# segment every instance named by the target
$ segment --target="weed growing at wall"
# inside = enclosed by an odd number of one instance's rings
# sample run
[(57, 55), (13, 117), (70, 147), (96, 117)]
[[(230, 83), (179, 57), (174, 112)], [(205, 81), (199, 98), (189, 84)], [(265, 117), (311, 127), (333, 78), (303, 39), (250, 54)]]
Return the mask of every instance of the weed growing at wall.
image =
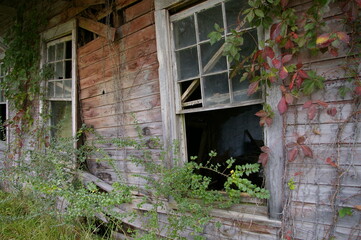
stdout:
[[(9, 168), (7, 174), (0, 176), (2, 180), (15, 183), (15, 188), (24, 191), (34, 194), (49, 204), (57, 205), (63, 212), (59, 213), (57, 209), (53, 208), (52, 213), (59, 216), (67, 221), (85, 217), (91, 219), (101, 216), (108, 221), (114, 217), (119, 220), (128, 219), (130, 225), (140, 219), (147, 232), (132, 232), (133, 235), (142, 239), (157, 239), (164, 237), (179, 238), (182, 232), (191, 232), (200, 238), (204, 225), (213, 219), (210, 214), (212, 209), (228, 207), (235, 203), (239, 203), (241, 199), (241, 193), (245, 192), (252, 196), (260, 198), (268, 198), (269, 194), (267, 190), (258, 187), (243, 177), (259, 170), (259, 164), (252, 164), (241, 166), (233, 166), (234, 160), (227, 160), (227, 169), (233, 169), (228, 175), (218, 171), (219, 166), (197, 164), (193, 161), (181, 166), (177, 166), (170, 168), (165, 167), (163, 163), (155, 162), (148, 146), (151, 140), (154, 146), (160, 145), (158, 139), (145, 139), (140, 135), (139, 140), (129, 139), (121, 139), (105, 140), (100, 137), (77, 149), (73, 149), (73, 139), (61, 139), (55, 140), (45, 149), (40, 149), (27, 150), (23, 159), (15, 160), (13, 166)], [(79, 166), (77, 160), (84, 160), (90, 157), (96, 157), (98, 162), (106, 161), (110, 166), (114, 165), (112, 158), (97, 146), (105, 143), (114, 144), (117, 148), (131, 147), (142, 151), (142, 156), (130, 156), (127, 160), (142, 166), (146, 169), (147, 175), (138, 175), (147, 182), (144, 186), (138, 187), (131, 186), (123, 182), (121, 173), (117, 173), (119, 181), (113, 183), (111, 192), (106, 192), (96, 186), (97, 182), (84, 182), (83, 178), (78, 175)], [(208, 189), (211, 179), (195, 172), (202, 168), (206, 168), (228, 177), (225, 186), (226, 194)], [(137, 209), (145, 210), (130, 210), (119, 212), (119, 205), (137, 203)], [(134, 199), (133, 192), (146, 192), (141, 199)], [(79, 132), (83, 133), (91, 130), (83, 128)], [(215, 156), (216, 152), (211, 152), (210, 157)]]

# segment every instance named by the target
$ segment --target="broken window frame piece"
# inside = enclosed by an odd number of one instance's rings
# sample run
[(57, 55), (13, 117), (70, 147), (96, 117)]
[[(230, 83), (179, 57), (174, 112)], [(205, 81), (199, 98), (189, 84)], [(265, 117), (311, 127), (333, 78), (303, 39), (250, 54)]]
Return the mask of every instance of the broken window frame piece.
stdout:
[[(223, 54), (223, 50), (225, 46), (225, 40), (230, 34), (229, 30), (232, 26), (227, 26), (226, 3), (231, 1), (218, 0), (201, 3), (195, 6), (170, 16), (171, 37), (174, 78), (176, 89), (179, 93), (176, 98), (176, 113), (185, 113), (216, 109), (221, 109), (231, 107), (243, 106), (262, 103), (264, 102), (264, 95), (262, 90), (251, 96), (247, 96), (247, 89), (244, 85), (241, 89), (235, 89), (236, 85), (231, 83), (240, 79), (230, 79), (232, 69), (232, 65), (229, 61)], [(221, 7), (222, 11), (222, 23), (224, 27), (222, 40), (217, 44), (224, 43), (217, 49), (213, 48), (217, 43), (208, 48), (214, 53), (208, 56), (207, 62), (202, 62), (206, 50), (201, 48), (206, 48), (210, 41), (208, 38), (200, 37), (201, 31), (198, 25), (198, 15), (205, 11), (213, 8), (215, 9)], [(195, 36), (189, 36), (189, 42), (185, 44), (180, 41), (183, 37), (179, 37), (177, 29), (181, 29), (177, 24), (183, 21), (190, 21), (191, 25), (190, 27)], [(198, 64), (189, 64), (194, 66), (195, 71), (193, 74), (186, 71), (189, 66), (183, 67), (181, 57), (182, 52), (186, 55), (188, 50), (188, 56), (191, 56), (191, 61)], [(241, 21), (236, 30), (247, 33), (258, 30), (247, 26)], [(226, 62), (225, 69), (209, 71), (215, 66), (223, 56)], [(200, 88), (200, 98), (187, 101), (188, 97), (194, 92), (196, 88)], [(182, 84), (188, 82), (192, 82), (187, 89), (182, 89)], [(183, 71), (190, 76), (182, 76)], [(197, 80), (199, 81), (199, 85), (193, 83)], [(207, 82), (211, 87), (207, 87)], [(226, 78), (228, 82), (224, 83)], [(187, 60), (182, 61), (187, 63)], [(215, 24), (209, 23), (213, 26)]]

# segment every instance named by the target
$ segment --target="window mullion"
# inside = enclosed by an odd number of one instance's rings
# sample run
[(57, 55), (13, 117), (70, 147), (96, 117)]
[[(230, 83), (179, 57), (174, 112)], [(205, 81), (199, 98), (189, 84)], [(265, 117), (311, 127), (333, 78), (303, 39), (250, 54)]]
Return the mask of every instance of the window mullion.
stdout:
[[(230, 76), (230, 71), (231, 67), (229, 61), (228, 62), (228, 57), (226, 57), (227, 68), (228, 76), (228, 85), (229, 89), (230, 103), (233, 103), (233, 89), (232, 82)], [(227, 26), (226, 15), (225, 3), (223, 1), (222, 3), (222, 13), (224, 29), (224, 36), (225, 40), (224, 44), (226, 44), (226, 35), (228, 24)]]
[(193, 13), (194, 17), (195, 25), (196, 38), (197, 48), (198, 64), (200, 80), (201, 97), (202, 103), (202, 107), (204, 107), (204, 85), (203, 70), (201, 56), (200, 44), (198, 43), (200, 42), (199, 35), (198, 18), (196, 13)]

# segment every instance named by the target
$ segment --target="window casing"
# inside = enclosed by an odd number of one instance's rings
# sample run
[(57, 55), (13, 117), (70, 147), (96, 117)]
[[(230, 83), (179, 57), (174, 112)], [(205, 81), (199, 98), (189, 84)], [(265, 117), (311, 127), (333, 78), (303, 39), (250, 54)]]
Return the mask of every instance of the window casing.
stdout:
[[(201, 105), (189, 107), (182, 105), (182, 95), (180, 82), (185, 82), (189, 79), (183, 79), (179, 82), (176, 62), (174, 36), (172, 28), (174, 22), (195, 13), (219, 4), (223, 5), (220, 0), (212, 0), (204, 1), (197, 5), (194, 5), (194, 1), (188, 0), (155, 1), (155, 20), (159, 69), (160, 92), (162, 111), (164, 144), (166, 149), (170, 148), (175, 139), (179, 142), (180, 152), (180, 157), (183, 161), (187, 161), (187, 152), (186, 115), (192, 113), (202, 112), (215, 109), (223, 109), (249, 105), (252, 107), (260, 103), (265, 102), (274, 109), (277, 109), (277, 105), (281, 97), (279, 89), (275, 86), (264, 88), (263, 99), (252, 99), (248, 101), (232, 101), (230, 96), (230, 103), (226, 103), (221, 105), (207, 106)], [(284, 165), (285, 159), (283, 145), (279, 142), (283, 137), (283, 117), (275, 114), (272, 126), (263, 128), (263, 133), (264, 145), (270, 147), (269, 161), (264, 170), (266, 179), (266, 186), (269, 191), (271, 196), (268, 202), (269, 214), (272, 219), (279, 219), (282, 212), (283, 187), (282, 177), (284, 173)], [(269, 36), (269, 29), (257, 29), (258, 40), (265, 41)], [(185, 9), (187, 10), (171, 15), (179, 9)], [(193, 4), (191, 8), (186, 9), (186, 3)], [(209, 27), (213, 30), (214, 26), (210, 22)], [(173, 165), (178, 163), (170, 161), (169, 165)], [(188, 97), (188, 100), (193, 101), (194, 99)], [(169, 159), (172, 159), (172, 154), (170, 153)], [(232, 94), (232, 87), (229, 93)]]
[(43, 66), (50, 72), (48, 79), (42, 84), (46, 90), (46, 103), (42, 102), (42, 110), (47, 112), (50, 116), (48, 124), (50, 125), (50, 133), (52, 137), (75, 137), (77, 129), (77, 106), (76, 61), (76, 21), (74, 20), (49, 30), (42, 34), (43, 42)]

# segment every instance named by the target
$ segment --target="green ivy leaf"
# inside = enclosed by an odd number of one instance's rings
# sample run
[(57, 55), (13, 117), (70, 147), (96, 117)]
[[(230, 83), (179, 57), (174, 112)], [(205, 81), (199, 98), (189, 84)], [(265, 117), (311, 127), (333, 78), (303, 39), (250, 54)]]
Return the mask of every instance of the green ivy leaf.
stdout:
[(247, 21), (250, 23), (251, 23), (255, 16), (255, 15), (254, 11), (250, 11), (246, 16)]
[(352, 216), (353, 212), (352, 213), (352, 208), (348, 207), (343, 207), (345, 208), (341, 208), (339, 211), (339, 216), (342, 218), (346, 216), (346, 215), (351, 216)]
[(255, 9), (255, 15), (256, 15), (261, 18), (264, 18), (265, 17), (264, 12), (260, 9)]

